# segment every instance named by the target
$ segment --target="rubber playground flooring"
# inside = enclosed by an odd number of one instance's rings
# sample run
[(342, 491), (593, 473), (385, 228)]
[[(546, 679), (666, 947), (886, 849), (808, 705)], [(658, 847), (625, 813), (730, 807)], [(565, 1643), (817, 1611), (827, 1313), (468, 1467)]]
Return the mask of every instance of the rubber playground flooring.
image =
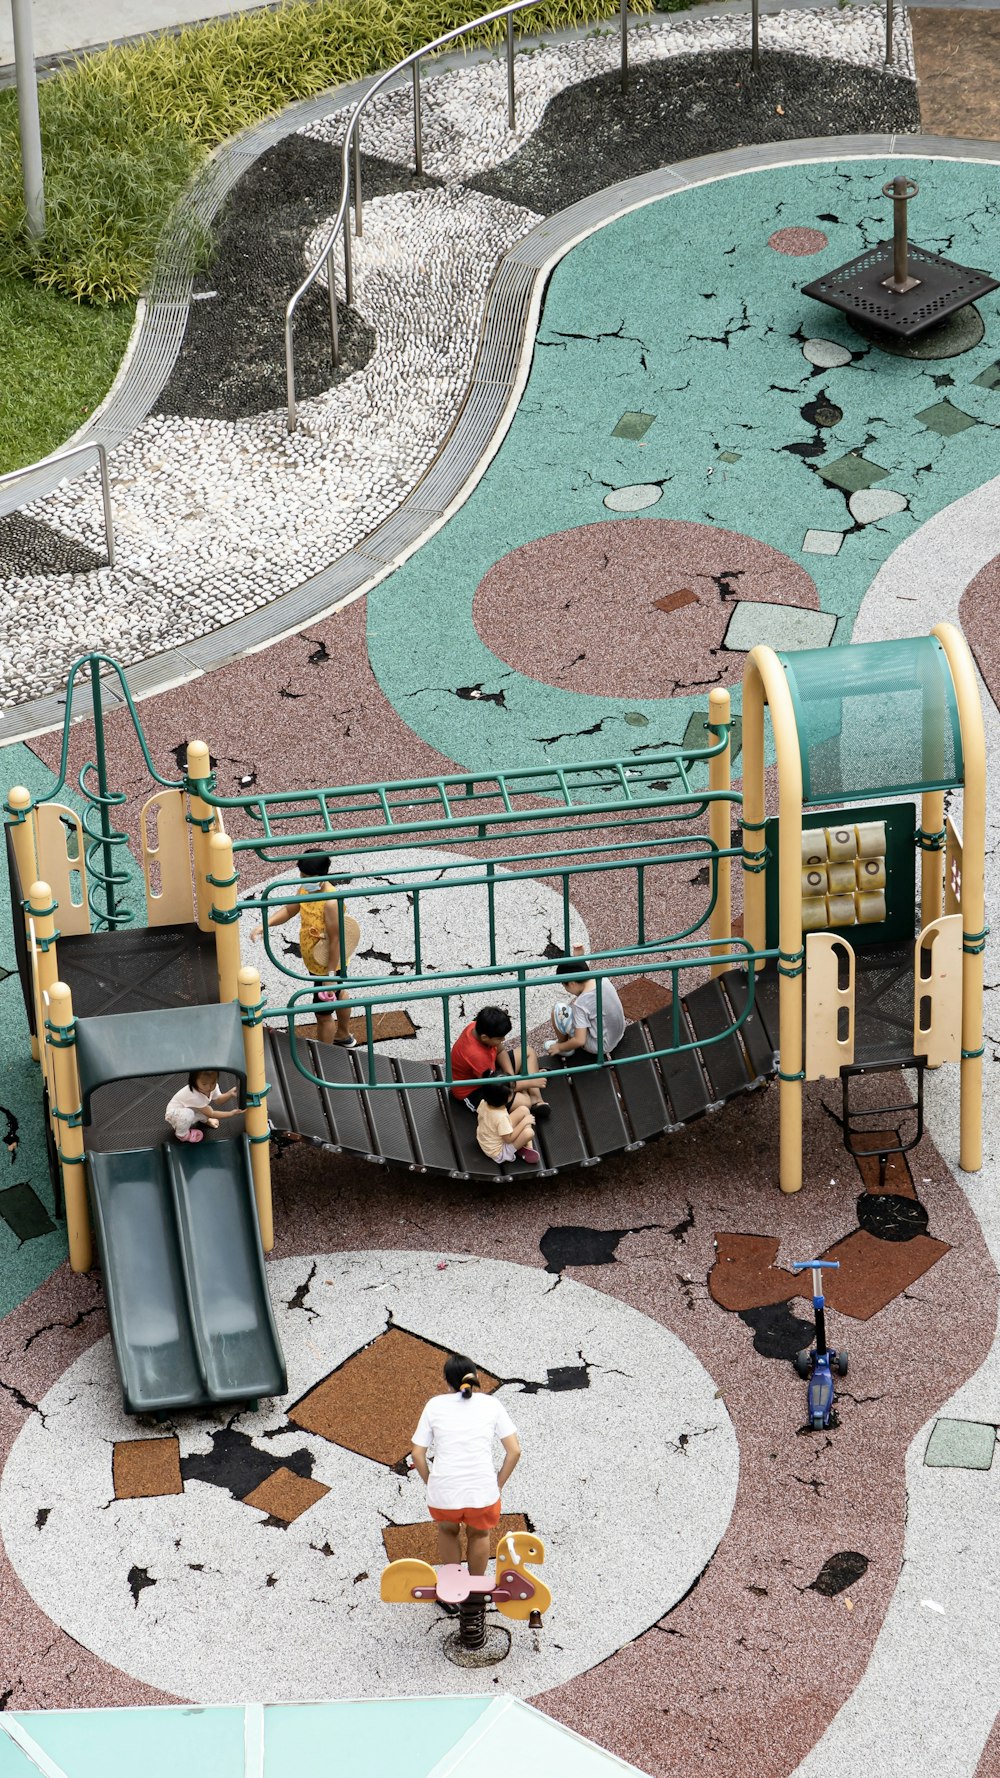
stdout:
[[(802, 295), (799, 286), (884, 238), (889, 226), (883, 162), (837, 161), (751, 173), (673, 194), (593, 233), (558, 265), (550, 281), (530, 374), (514, 422), (478, 487), (454, 518), (368, 600), (368, 650), (385, 695), (425, 741), (467, 765), (557, 757), (610, 757), (681, 740), (714, 682), (738, 682), (746, 650), (757, 642), (812, 648), (848, 640), (861, 597), (885, 558), (916, 526), (1000, 470), (997, 292), (978, 305), (986, 328), (979, 344), (955, 358), (924, 361), (892, 356), (863, 340), (839, 314)], [(988, 259), (996, 212), (995, 177), (989, 165), (899, 161), (921, 186), (910, 213), (912, 239), (974, 267)]]
[[(900, 1581), (917, 1437), (988, 1358), (997, 1311), (997, 1271), (969, 1199), (931, 1136), (885, 1183), (843, 1153), (830, 1087), (807, 1094), (808, 1187), (796, 1200), (776, 1192), (776, 1094), (758, 1091), (681, 1135), (582, 1175), (493, 1196), (287, 1146), (275, 1158), (277, 1241), (272, 1291), (290, 1364), (290, 1399), (218, 1422), (139, 1427), (121, 1414), (97, 1276), (70, 1277), (52, 1218), (36, 1092), (11, 974), (1, 984), (10, 1189), (34, 1195), (0, 1199), (5, 1319), (0, 1325), (1, 1696), (9, 1710), (364, 1695), (511, 1691), (653, 1774), (846, 1774), (858, 1763), (811, 1751), (862, 1686)], [(210, 741), (222, 788), (344, 782), (546, 758), (615, 757), (681, 739), (720, 677), (735, 688), (747, 648), (846, 643), (865, 592), (893, 551), (921, 525), (1000, 472), (1000, 304), (985, 299), (983, 340), (948, 360), (912, 361), (875, 350), (796, 287), (885, 233), (884, 168), (848, 161), (747, 175), (652, 204), (582, 242), (553, 274), (527, 387), (508, 437), (467, 504), (366, 602), (264, 652), (140, 706), (160, 767), (196, 732)], [(396, 1333), (444, 1348), (461, 1340), (504, 1392), (527, 1452), (503, 1505), (547, 1538), (555, 1605), (537, 1654), (524, 1636), (485, 1682), (431, 1660), (437, 1628), (377, 1605), (377, 1573), (389, 1544), (422, 1548), (423, 1500), (392, 1463), (414, 1406), (399, 1387)], [(926, 1767), (996, 1778), (994, 1667), (973, 1657), (988, 1579), (962, 1614), (949, 1597), (939, 1671), (961, 1675)], [(811, 1329), (789, 1262), (838, 1246), (845, 1290), (830, 1314), (852, 1362), (830, 1436), (802, 1432), (802, 1389), (788, 1363)], [(919, 164), (913, 237), (972, 265), (989, 260), (995, 201), (988, 167)], [(936, 1681), (929, 1610), (900, 1654), (900, 1685), (863, 1723), (917, 1715)], [(8, 781), (41, 786), (58, 744), (49, 736), (5, 753)], [(994, 1477), (966, 1474), (960, 1437), (935, 1477), (965, 1487), (964, 1509), (976, 1525)], [(118, 784), (135, 799), (141, 777), (120, 716), (108, 722)], [(593, 942), (612, 915), (592, 894), (577, 909)], [(915, 1746), (900, 1744), (874, 1760), (879, 1772), (913, 1770)], [(74, 773), (93, 749), (86, 722), (70, 740)], [(393, 1400), (386, 1443), (372, 1396)]]

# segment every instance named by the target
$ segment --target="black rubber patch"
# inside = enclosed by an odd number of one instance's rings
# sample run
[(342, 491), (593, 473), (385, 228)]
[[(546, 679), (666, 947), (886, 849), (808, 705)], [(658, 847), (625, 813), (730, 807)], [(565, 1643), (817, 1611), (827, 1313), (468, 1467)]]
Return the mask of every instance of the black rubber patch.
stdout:
[(0, 1191), (0, 1216), (21, 1243), (26, 1242), (52, 1231), (55, 1226), (30, 1184), (16, 1184)]
[(835, 426), (843, 419), (843, 410), (838, 406), (827, 399), (824, 394), (820, 397), (805, 404), (800, 411), (803, 418), (810, 424), (820, 428), (827, 428)]
[(548, 1272), (557, 1273), (568, 1267), (610, 1264), (617, 1261), (617, 1246), (625, 1234), (642, 1232), (661, 1225), (645, 1225), (636, 1229), (596, 1229), (581, 1225), (566, 1225), (547, 1228), (539, 1243)]
[(547, 1368), (547, 1387), (550, 1391), (558, 1392), (589, 1388), (589, 1371), (587, 1365), (569, 1366)]
[(18, 512), (0, 519), (0, 577), (7, 578), (22, 575), (55, 575), (88, 573), (105, 564), (106, 557), (63, 535), (53, 527)]
[(137, 1608), (141, 1591), (157, 1584), (156, 1578), (151, 1576), (149, 1570), (133, 1565), (128, 1574), (127, 1580), (133, 1599), (133, 1604)]
[(472, 187), (544, 214), (554, 213), (607, 186), (679, 160), (749, 144), (862, 132), (908, 132), (921, 128), (915, 83), (895, 73), (844, 65), (829, 60), (768, 51), (757, 74), (751, 74), (745, 49), (675, 59), (631, 71), (628, 93), (622, 95), (617, 71), (582, 82), (551, 99), (539, 129), (503, 166), (466, 182)]
[(908, 1241), (927, 1232), (929, 1218), (926, 1208), (916, 1199), (889, 1193), (872, 1194), (862, 1193), (857, 1200), (857, 1215), (859, 1226), (878, 1239), (894, 1242)]
[(834, 1597), (861, 1579), (869, 1568), (869, 1559), (860, 1552), (847, 1550), (836, 1553), (824, 1563), (817, 1577), (806, 1590), (813, 1590), (825, 1597)]
[(230, 1427), (224, 1427), (211, 1433), (212, 1450), (180, 1457), (180, 1468), (183, 1481), (197, 1480), (223, 1488), (235, 1499), (242, 1500), (278, 1469), (285, 1468), (302, 1477), (312, 1476), (313, 1455), (304, 1448), (287, 1455), (277, 1456), (259, 1449), (248, 1435)]
[[(197, 276), (181, 351), (154, 410), (158, 413), (234, 420), (285, 406), (284, 309), (306, 270), (305, 249), (309, 234), (335, 212), (340, 190), (340, 152), (332, 146), (292, 134), (259, 159), (237, 184), (216, 220), (211, 264)], [(357, 312), (338, 303), (341, 363), (335, 371), (330, 356), (328, 296), (317, 282), (300, 302), (295, 319), (296, 388), (299, 399), (317, 395), (366, 365), (374, 350), (375, 332)], [(394, 164), (362, 156), (362, 189), (365, 200), (397, 190), (434, 189), (441, 182), (413, 176)]]
[(739, 1311), (739, 1318), (754, 1331), (753, 1346), (760, 1355), (769, 1359), (792, 1361), (798, 1352), (811, 1344), (814, 1336), (813, 1324), (794, 1315), (786, 1302)]

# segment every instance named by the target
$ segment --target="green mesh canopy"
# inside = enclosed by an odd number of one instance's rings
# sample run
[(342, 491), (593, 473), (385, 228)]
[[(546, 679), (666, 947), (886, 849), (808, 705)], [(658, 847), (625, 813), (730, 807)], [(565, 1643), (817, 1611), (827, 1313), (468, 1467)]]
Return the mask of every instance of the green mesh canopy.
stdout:
[(963, 766), (958, 708), (947, 658), (936, 637), (921, 637), (908, 640), (779, 653), (793, 701), (800, 748), (804, 804), (833, 804), (860, 797), (949, 788), (962, 782)]

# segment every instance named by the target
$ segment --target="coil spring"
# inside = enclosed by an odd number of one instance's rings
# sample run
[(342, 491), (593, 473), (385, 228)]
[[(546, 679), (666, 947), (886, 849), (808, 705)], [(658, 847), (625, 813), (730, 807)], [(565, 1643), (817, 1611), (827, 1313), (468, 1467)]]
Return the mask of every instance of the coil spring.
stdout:
[[(93, 790), (87, 781), (88, 774), (98, 771), (92, 760), (83, 765), (78, 778), (79, 789), (87, 804), (82, 817), (82, 825), (88, 844), (84, 849), (88, 886), (88, 902), (93, 930), (116, 930), (133, 922), (134, 911), (118, 905), (115, 890), (129, 886), (130, 874), (105, 868), (105, 850), (128, 845), (125, 831), (110, 825), (106, 834), (101, 825), (102, 815), (127, 802), (126, 792)], [(103, 907), (97, 900), (103, 895)]]

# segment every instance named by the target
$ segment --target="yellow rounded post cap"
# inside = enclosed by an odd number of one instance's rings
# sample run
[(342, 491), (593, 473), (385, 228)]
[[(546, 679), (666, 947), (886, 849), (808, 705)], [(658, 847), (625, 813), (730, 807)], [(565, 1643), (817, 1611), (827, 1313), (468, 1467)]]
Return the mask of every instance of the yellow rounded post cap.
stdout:
[(8, 797), (8, 803), (11, 809), (22, 811), (30, 807), (32, 800), (31, 792), (25, 787), (21, 785), (11, 787)]

